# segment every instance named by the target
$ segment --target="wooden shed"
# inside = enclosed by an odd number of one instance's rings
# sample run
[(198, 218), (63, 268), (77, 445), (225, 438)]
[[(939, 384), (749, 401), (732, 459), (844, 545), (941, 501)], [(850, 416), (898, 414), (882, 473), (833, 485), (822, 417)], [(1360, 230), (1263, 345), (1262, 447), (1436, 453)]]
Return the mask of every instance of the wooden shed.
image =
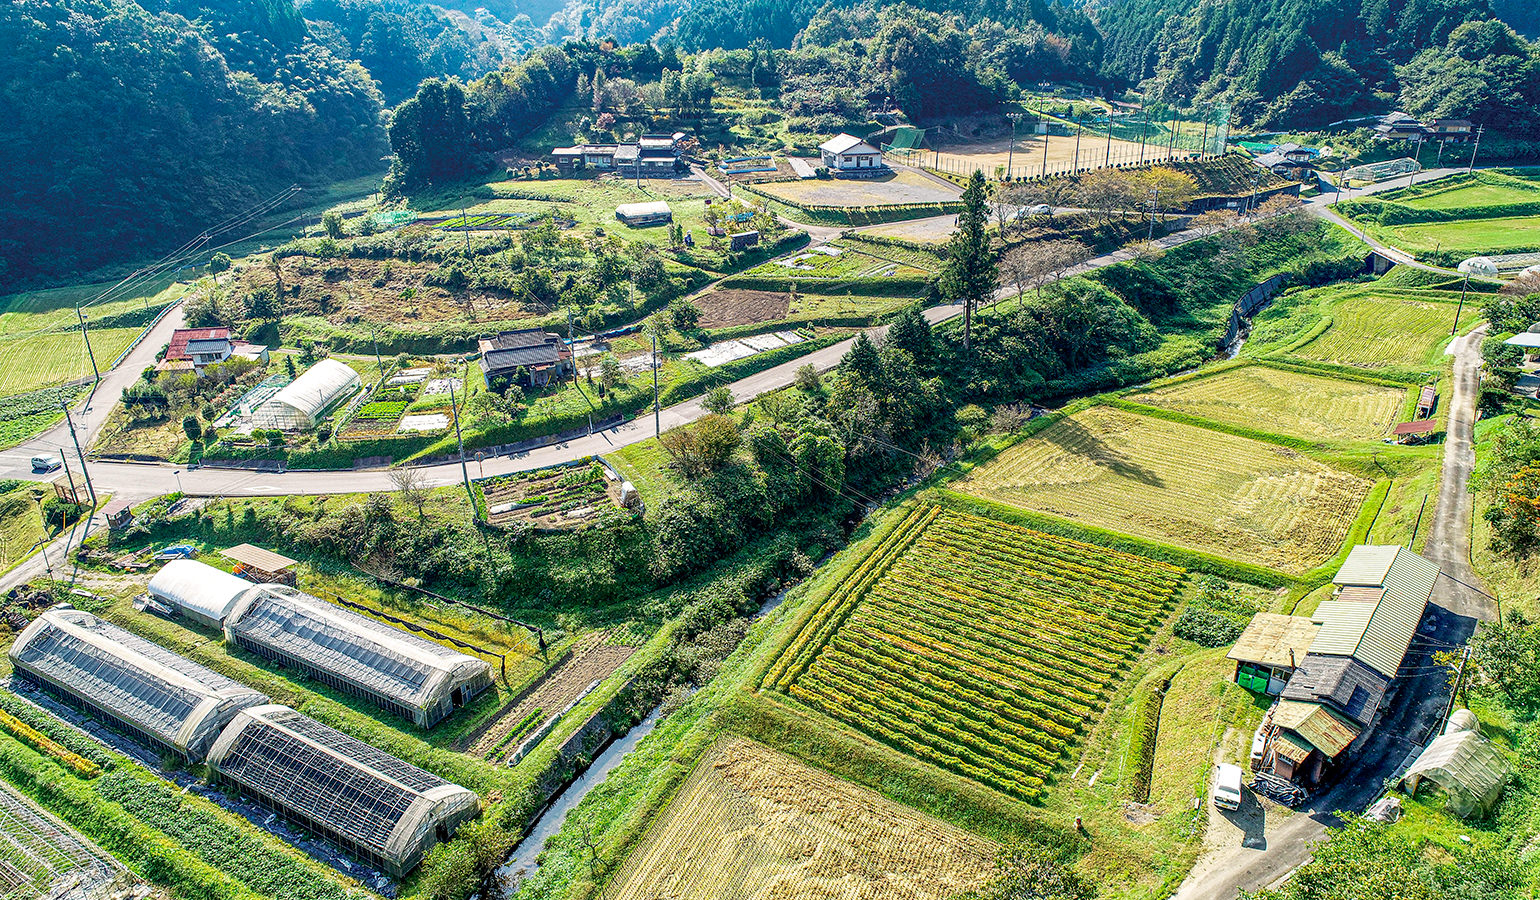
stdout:
[(1226, 656), (1236, 663), (1235, 681), (1248, 689), (1271, 695), (1280, 693), (1294, 671), (1304, 659), (1321, 626), (1309, 618), (1264, 612), (1255, 615)]
[(297, 574), (294, 570), (297, 561), (271, 551), (248, 544), (241, 544), (222, 551), (222, 555), (237, 563), (233, 573), (252, 582), (265, 583), (274, 583), (296, 586)]
[(1412, 444), (1421, 443), (1426, 440), (1432, 435), (1443, 431), (1434, 419), (1422, 419), (1398, 424), (1391, 430), (1397, 444)]

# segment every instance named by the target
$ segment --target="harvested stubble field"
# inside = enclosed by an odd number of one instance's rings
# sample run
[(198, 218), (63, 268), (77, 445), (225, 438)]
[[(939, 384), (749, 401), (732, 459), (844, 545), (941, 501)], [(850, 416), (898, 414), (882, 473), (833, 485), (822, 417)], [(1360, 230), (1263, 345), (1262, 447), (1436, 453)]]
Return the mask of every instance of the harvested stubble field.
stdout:
[[(1355, 290), (1330, 305), (1327, 314), (1330, 323), (1322, 333), (1289, 351), (1294, 356), (1336, 364), (1371, 369), (1395, 368), (1416, 369), (1432, 365), (1440, 349), (1448, 339), (1455, 312), (1454, 305), (1440, 300), (1414, 299), (1418, 294)], [(1341, 289), (1324, 288), (1326, 298)], [(1438, 297), (1434, 292), (1420, 292), (1422, 297)], [(1466, 324), (1474, 324), (1476, 313), (1466, 318)]]
[[(0, 342), (0, 395), (8, 396), (91, 376), (92, 370), (84, 339), (78, 330), (45, 333)], [(103, 370), (136, 339), (142, 329), (135, 327), (91, 329), (89, 333), (91, 349), (94, 353), (99, 367)]]
[(1139, 656), (1185, 574), (1174, 566), (974, 516), (925, 507), (912, 511), (850, 576), (825, 599), (765, 677), (763, 685), (914, 757), (1021, 799), (1041, 799), (1050, 776), (1088, 722), (1100, 712), (1110, 691)]
[(1130, 401), (1182, 412), (1221, 423), (1309, 438), (1367, 440), (1382, 437), (1397, 420), (1407, 393), (1401, 389), (1262, 366), (1251, 365), (1127, 395)]
[(991, 873), (995, 845), (747, 740), (727, 736), (705, 754), (677, 795), (615, 878), (615, 900), (943, 900), (979, 886)]
[[(1048, 174), (1070, 170), (1078, 162), (1079, 168), (1091, 168), (1139, 161), (1152, 162), (1191, 156), (1191, 151), (1180, 149), (1173, 151), (1155, 143), (1165, 138), (1152, 136), (1141, 151), (1140, 142), (1112, 139), (1087, 131), (1078, 142), (1074, 135), (1018, 135), (1012, 152), (1009, 137), (975, 142), (944, 144), (936, 148), (935, 165), (942, 170), (964, 175), (969, 167), (977, 166), (990, 175), (1009, 164), (1017, 177), (1031, 177), (1041, 172), (1046, 146)], [(915, 165), (932, 165), (933, 155), (929, 149), (913, 152), (910, 161)]]
[(1098, 405), (1062, 419), (1006, 450), (958, 484), (959, 491), (1074, 521), (1298, 574), (1336, 554), (1371, 483), (1278, 445)]

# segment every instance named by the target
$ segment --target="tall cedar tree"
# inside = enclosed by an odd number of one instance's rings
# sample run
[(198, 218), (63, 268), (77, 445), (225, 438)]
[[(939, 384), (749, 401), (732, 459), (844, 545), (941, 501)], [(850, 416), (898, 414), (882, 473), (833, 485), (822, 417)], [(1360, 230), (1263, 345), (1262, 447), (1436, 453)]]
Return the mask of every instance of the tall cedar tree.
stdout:
[(983, 173), (975, 169), (962, 196), (962, 209), (958, 217), (958, 224), (948, 246), (948, 258), (941, 276), (942, 291), (948, 299), (962, 302), (964, 306), (964, 350), (971, 350), (971, 322), (973, 308), (991, 295), (997, 280), (997, 264), (987, 232), (988, 214), (988, 191)]

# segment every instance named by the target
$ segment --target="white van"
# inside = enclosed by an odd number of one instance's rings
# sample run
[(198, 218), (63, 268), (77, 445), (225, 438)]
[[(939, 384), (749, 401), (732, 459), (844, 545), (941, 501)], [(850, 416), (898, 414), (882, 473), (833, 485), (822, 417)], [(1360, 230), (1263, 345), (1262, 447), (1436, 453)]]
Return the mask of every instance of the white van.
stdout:
[(31, 463), (34, 471), (50, 472), (60, 468), (62, 465), (62, 461), (59, 456), (51, 454), (43, 454), (32, 457)]
[(1242, 800), (1242, 789), (1243, 773), (1240, 767), (1230, 764), (1217, 764), (1215, 768), (1214, 784), (1212, 794), (1213, 803), (1217, 808), (1225, 810), (1235, 810), (1239, 808)]

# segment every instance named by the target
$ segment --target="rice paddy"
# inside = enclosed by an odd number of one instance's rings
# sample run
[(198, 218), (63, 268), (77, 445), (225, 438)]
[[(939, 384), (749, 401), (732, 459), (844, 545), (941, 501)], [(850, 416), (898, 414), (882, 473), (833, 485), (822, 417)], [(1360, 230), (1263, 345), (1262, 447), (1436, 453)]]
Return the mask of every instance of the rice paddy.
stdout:
[(1129, 401), (1174, 410), (1221, 423), (1308, 438), (1369, 440), (1383, 437), (1398, 419), (1407, 393), (1402, 389), (1254, 365), (1228, 369), (1217, 374), (1192, 378), (1163, 387), (1129, 394)]

